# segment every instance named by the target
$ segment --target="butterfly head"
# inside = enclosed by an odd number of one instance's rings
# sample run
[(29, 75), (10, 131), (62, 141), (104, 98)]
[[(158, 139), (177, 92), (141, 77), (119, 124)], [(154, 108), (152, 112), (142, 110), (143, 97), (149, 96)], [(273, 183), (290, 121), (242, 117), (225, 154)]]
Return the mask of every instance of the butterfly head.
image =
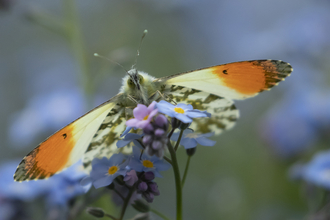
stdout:
[(155, 78), (141, 71), (137, 71), (136, 69), (132, 69), (127, 72), (127, 76), (123, 78), (123, 84), (120, 90), (123, 93), (128, 96), (133, 98), (137, 103), (148, 104), (150, 102), (148, 98), (149, 98), (151, 94), (155, 92), (157, 90), (153, 82)]

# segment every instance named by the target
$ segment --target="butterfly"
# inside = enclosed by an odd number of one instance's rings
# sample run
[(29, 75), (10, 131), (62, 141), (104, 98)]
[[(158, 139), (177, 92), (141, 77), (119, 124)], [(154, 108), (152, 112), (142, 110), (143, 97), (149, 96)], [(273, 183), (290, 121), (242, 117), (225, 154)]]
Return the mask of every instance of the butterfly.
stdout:
[(14, 175), (14, 181), (21, 181), (46, 179), (72, 165), (82, 158), (85, 169), (90, 171), (92, 159), (104, 156), (108, 157), (120, 151), (128, 151), (132, 149), (126, 148), (117, 149), (116, 144), (126, 127), (124, 122), (132, 117), (132, 110), (138, 103), (148, 105), (153, 101), (165, 100), (172, 103), (182, 103), (191, 104), (195, 109), (204, 110), (211, 113), (212, 117), (195, 120), (191, 126), (195, 131), (204, 133), (212, 131), (218, 134), (233, 127), (239, 116), (239, 112), (232, 100), (240, 100), (252, 97), (265, 90), (269, 90), (290, 75), (293, 69), (290, 64), (279, 60), (251, 60), (231, 63), (210, 67), (160, 78), (156, 78), (134, 68), (128, 71), (122, 82), (122, 86), (119, 93), (109, 100), (95, 108), (58, 131), (43, 142), (22, 159)]

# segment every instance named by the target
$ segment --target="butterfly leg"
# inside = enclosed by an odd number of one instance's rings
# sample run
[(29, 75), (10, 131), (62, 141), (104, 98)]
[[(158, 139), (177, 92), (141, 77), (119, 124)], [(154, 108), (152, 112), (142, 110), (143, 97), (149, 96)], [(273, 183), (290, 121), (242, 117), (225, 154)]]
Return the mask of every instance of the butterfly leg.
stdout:
[(127, 96), (128, 98), (129, 99), (133, 102), (137, 104), (139, 104), (139, 102), (131, 96), (129, 95)]
[(170, 97), (164, 93), (163, 93), (159, 90), (156, 91), (156, 92), (151, 95), (149, 99), (152, 100), (158, 101), (162, 100), (169, 101), (173, 101), (176, 105), (177, 103), (172, 100), (171, 97)]

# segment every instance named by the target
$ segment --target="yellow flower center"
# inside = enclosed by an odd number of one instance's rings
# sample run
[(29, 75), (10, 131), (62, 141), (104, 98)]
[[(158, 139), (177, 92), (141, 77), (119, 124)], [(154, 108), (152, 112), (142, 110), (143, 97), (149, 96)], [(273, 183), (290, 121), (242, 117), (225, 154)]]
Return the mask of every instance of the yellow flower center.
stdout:
[(176, 107), (174, 109), (175, 112), (182, 114), (184, 113), (184, 110), (182, 108)]
[(143, 120), (147, 120), (149, 115), (146, 115), (143, 119)]
[(113, 166), (109, 168), (108, 173), (109, 175), (113, 175), (114, 174), (118, 171), (118, 167), (117, 166)]
[(153, 168), (154, 167), (152, 162), (149, 160), (143, 160), (142, 164), (144, 165), (142, 166), (149, 168)]

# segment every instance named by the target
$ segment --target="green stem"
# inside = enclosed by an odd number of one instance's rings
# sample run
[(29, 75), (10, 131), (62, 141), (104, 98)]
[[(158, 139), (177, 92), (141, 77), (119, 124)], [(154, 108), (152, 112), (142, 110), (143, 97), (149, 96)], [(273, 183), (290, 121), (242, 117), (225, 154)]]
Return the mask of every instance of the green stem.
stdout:
[(88, 64), (87, 55), (84, 44), (82, 34), (80, 27), (79, 18), (76, 6), (75, 0), (63, 0), (66, 18), (66, 32), (73, 49), (74, 54), (77, 60), (80, 67), (81, 79), (82, 88), (84, 89), (85, 94), (87, 98), (88, 107), (90, 107), (91, 103), (92, 85), (91, 80), (89, 74), (89, 68)]
[(183, 134), (184, 129), (181, 129), (177, 142), (175, 147), (175, 151), (177, 151), (178, 147), (180, 144), (181, 139)]
[(162, 158), (172, 165), (172, 162), (170, 158), (169, 160), (169, 158), (165, 156)]
[(114, 220), (116, 220), (118, 219), (113, 216), (109, 214), (105, 213), (104, 215), (107, 217), (108, 217)]
[(117, 190), (114, 188), (113, 191), (123, 200), (125, 200), (124, 196)]
[(165, 220), (170, 220), (170, 218), (169, 218), (162, 213), (154, 209), (150, 208), (150, 211), (154, 213), (159, 216)]
[(179, 168), (176, 156), (176, 153), (170, 141), (169, 140), (167, 145), (171, 156), (172, 161), (172, 165), (174, 173), (176, 189), (176, 203), (177, 207), (176, 214), (176, 220), (182, 220), (182, 191), (180, 173)]
[(169, 140), (170, 139), (175, 129), (176, 128), (173, 128), (168, 135)]
[(182, 189), (183, 187), (185, 182), (189, 167), (191, 156), (188, 156), (188, 157), (184, 173), (181, 184), (182, 185)]
[(135, 190), (134, 187), (130, 187), (132, 188), (130, 189), (128, 194), (124, 201), (124, 202), (121, 212), (119, 220), (122, 220), (125, 214), (125, 212), (131, 198), (131, 197), (133, 194)]

